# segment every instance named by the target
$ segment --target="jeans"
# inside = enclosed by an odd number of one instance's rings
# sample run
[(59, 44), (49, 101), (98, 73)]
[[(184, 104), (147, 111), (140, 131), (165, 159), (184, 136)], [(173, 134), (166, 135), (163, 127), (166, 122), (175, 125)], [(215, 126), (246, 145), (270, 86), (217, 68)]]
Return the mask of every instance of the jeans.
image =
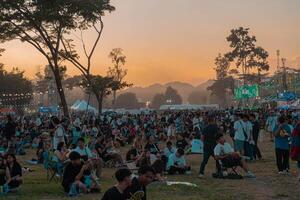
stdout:
[(276, 156), (276, 160), (278, 171), (289, 170), (289, 150), (281, 149), (276, 148), (275, 150)]
[(210, 156), (214, 156), (214, 152), (211, 150), (204, 150), (203, 154), (203, 158), (202, 162), (200, 166), (199, 174), (204, 174), (205, 168), (205, 167), (207, 164), (210, 157)]

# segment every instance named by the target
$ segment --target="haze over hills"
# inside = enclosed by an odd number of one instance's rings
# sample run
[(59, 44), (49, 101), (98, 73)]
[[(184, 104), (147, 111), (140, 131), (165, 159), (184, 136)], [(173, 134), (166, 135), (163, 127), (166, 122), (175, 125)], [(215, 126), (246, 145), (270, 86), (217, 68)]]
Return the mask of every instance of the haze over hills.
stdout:
[(211, 86), (214, 81), (213, 80), (209, 80), (196, 86), (194, 86), (188, 83), (178, 81), (166, 83), (167, 84), (153, 84), (147, 87), (131, 87), (119, 93), (123, 93), (130, 92), (135, 93), (139, 101), (143, 102), (150, 101), (156, 93), (164, 93), (167, 87), (170, 86), (178, 91), (182, 98), (184, 103), (187, 103), (188, 96), (194, 91), (201, 91), (206, 94), (208, 95), (210, 91), (207, 91), (207, 87)]

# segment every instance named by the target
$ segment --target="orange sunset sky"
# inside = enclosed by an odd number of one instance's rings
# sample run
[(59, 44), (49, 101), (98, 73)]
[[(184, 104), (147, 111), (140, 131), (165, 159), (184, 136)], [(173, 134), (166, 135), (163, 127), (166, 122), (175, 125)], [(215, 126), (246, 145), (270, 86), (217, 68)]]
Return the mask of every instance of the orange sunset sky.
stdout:
[[(107, 57), (111, 49), (119, 47), (124, 49), (127, 59), (126, 67), (129, 71), (126, 80), (139, 86), (145, 86), (154, 83), (165, 83), (171, 81), (184, 81), (193, 84), (198, 84), (208, 79), (215, 78), (214, 69), (214, 59), (219, 52), (224, 53), (229, 50), (226, 38), (232, 28), (236, 28), (240, 26), (249, 27), (252, 34), (256, 35), (259, 45), (265, 48), (270, 54), (270, 62), (274, 71), (276, 64), (276, 50), (280, 49), (283, 57), (287, 58), (289, 65), (300, 69), (300, 0), (295, 0), (112, 0), (112, 4), (116, 7), (116, 11), (104, 17), (105, 28), (101, 42), (97, 49), (93, 62), (93, 73), (104, 74), (111, 62)], [(26, 76), (32, 78), (37, 71), (38, 67), (46, 64), (45, 59), (31, 46), (18, 42), (10, 42), (0, 46), (7, 49), (0, 61), (8, 67), (18, 67), (26, 71)], [(90, 41), (94, 34), (90, 32), (84, 35), (85, 41)], [(70, 66), (67, 73), (72, 75), (78, 73), (78, 71)]]

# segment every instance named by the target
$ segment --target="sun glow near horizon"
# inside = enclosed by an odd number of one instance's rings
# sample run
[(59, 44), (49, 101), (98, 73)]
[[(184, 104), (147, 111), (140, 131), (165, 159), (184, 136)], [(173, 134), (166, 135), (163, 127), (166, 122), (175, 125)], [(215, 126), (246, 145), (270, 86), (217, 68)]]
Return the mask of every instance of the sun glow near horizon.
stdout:
[[(129, 71), (126, 80), (136, 85), (144, 86), (156, 83), (165, 83), (171, 81), (179, 81), (198, 84), (206, 80), (215, 78), (214, 68), (214, 59), (219, 53), (224, 53), (229, 50), (226, 38), (229, 34), (231, 29), (242, 26), (250, 28), (250, 33), (258, 38), (257, 44), (267, 50), (270, 55), (269, 61), (272, 67), (271, 72), (276, 68), (276, 50), (280, 49), (283, 57), (287, 58), (289, 66), (300, 67), (300, 26), (298, 26), (300, 19), (300, 12), (298, 12), (300, 1), (294, 0), (267, 0), (263, 1), (257, 0), (248, 1), (244, 0), (230, 0), (226, 1), (213, 0), (209, 1), (199, 0), (190, 0), (186, 1), (176, 0), (113, 0), (112, 4), (116, 7), (116, 11), (104, 17), (105, 28), (101, 42), (97, 49), (93, 62), (93, 73), (105, 74), (110, 62), (108, 55), (111, 49), (119, 47), (123, 49), (127, 59), (126, 67)], [(32, 78), (37, 71), (38, 66), (43, 66), (47, 64), (45, 59), (33, 48), (26, 44), (15, 41), (0, 46), (7, 50), (0, 59), (1, 62), (10, 67), (17, 67), (25, 71), (27, 77)], [(68, 67), (67, 73), (71, 75), (79, 74), (78, 70), (66, 63)], [(89, 32), (84, 36), (88, 43), (94, 35)]]

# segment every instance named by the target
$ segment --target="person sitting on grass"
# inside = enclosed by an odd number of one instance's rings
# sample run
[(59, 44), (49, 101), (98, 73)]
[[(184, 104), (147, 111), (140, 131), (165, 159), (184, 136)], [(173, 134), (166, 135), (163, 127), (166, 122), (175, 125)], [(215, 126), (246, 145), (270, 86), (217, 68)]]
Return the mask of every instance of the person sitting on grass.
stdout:
[(114, 186), (107, 190), (102, 198), (102, 200), (126, 200), (125, 197), (124, 192), (130, 185), (131, 187), (131, 174), (132, 174), (130, 170), (126, 168), (120, 168), (122, 169), (118, 169), (115, 174), (115, 178), (117, 179), (118, 183), (118, 184)]
[(19, 187), (23, 182), (22, 175), (22, 169), (20, 164), (18, 163), (14, 154), (8, 154), (6, 158), (6, 160), (10, 175), (10, 181), (8, 181), (8, 185), (10, 189), (14, 189)]
[(6, 183), (10, 182), (10, 173), (8, 167), (7, 168), (6, 162), (3, 156), (0, 155), (0, 187), (4, 188), (0, 191), (0, 195), (4, 193), (7, 193), (8, 191), (8, 184)]
[(79, 153), (74, 151), (70, 153), (69, 158), (71, 162), (67, 165), (64, 171), (63, 176), (62, 185), (64, 189), (65, 192), (67, 193), (71, 196), (75, 196), (81, 192), (86, 193), (94, 191), (99, 191), (100, 189), (99, 185), (93, 180), (90, 178), (91, 170), (91, 163), (88, 161), (85, 162), (81, 161), (81, 157)]
[(143, 166), (139, 168), (138, 173), (139, 176), (132, 179), (131, 184), (124, 192), (125, 199), (136, 200), (146, 200), (146, 186), (153, 182), (153, 181), (155, 177), (155, 172), (152, 167), (148, 166)]
[(167, 170), (168, 174), (172, 175), (175, 174), (189, 174), (191, 170), (191, 167), (186, 164), (186, 161), (184, 157), (184, 150), (180, 148), (175, 152), (177, 153), (174, 153), (169, 156), (167, 166)]
[(217, 144), (214, 149), (214, 155), (216, 160), (220, 162), (220, 163), (223, 167), (228, 168), (236, 166), (241, 166), (246, 173), (246, 177), (251, 178), (255, 178), (255, 176), (248, 168), (246, 161), (242, 158), (238, 152), (234, 152), (234, 151), (230, 144), (226, 142), (225, 138), (224, 138), (223, 134), (218, 134), (216, 137)]
[(83, 138), (79, 138), (77, 142), (77, 147), (73, 150), (76, 152), (80, 154), (81, 158), (85, 161), (91, 161), (94, 171), (95, 169), (96, 175), (99, 179), (101, 177), (102, 169), (102, 160), (98, 158), (97, 159), (97, 155), (93, 154), (89, 148), (85, 145), (84, 140)]

